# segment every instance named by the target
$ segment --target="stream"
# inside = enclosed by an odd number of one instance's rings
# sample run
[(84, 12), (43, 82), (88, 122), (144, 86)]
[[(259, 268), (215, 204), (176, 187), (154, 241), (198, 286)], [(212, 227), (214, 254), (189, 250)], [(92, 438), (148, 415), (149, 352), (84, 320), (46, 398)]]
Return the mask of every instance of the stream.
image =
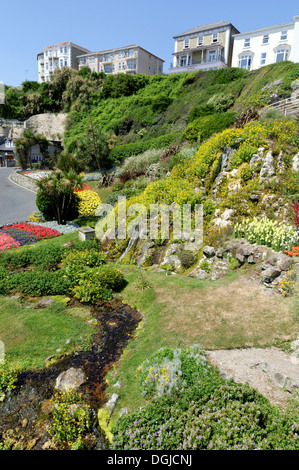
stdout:
[(8, 394), (4, 401), (0, 405), (0, 439), (10, 437), (15, 441), (19, 440), (22, 447), (28, 449), (37, 450), (44, 449), (45, 443), (49, 442), (49, 435), (43, 425), (50, 413), (48, 402), (54, 393), (56, 379), (60, 373), (72, 367), (82, 369), (88, 380), (77, 389), (82, 395), (86, 403), (90, 405), (94, 419), (94, 423), (89, 445), (90, 449), (103, 449), (107, 448), (106, 440), (101, 432), (97, 427), (97, 410), (104, 405), (107, 400), (104, 393), (106, 388), (105, 379), (106, 374), (120, 357), (130, 338), (137, 327), (141, 317), (137, 311), (117, 300), (113, 300), (94, 309), (93, 315), (98, 322), (98, 329), (93, 338), (92, 344), (88, 350), (84, 351), (62, 358), (53, 364), (43, 369), (24, 371), (19, 375), (16, 389)]

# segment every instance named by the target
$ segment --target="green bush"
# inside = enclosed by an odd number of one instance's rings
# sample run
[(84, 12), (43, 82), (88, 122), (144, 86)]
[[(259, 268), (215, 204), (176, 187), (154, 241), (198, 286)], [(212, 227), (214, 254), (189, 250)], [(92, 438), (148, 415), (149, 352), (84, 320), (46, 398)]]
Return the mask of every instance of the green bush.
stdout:
[(162, 136), (155, 138), (146, 140), (142, 140), (133, 143), (117, 146), (110, 151), (109, 158), (112, 162), (119, 162), (133, 155), (137, 155), (142, 153), (150, 149), (162, 149), (168, 146), (176, 141), (181, 139), (181, 133), (177, 132), (176, 133), (166, 134)]
[(183, 267), (187, 269), (189, 268), (195, 263), (196, 259), (196, 254), (193, 252), (189, 250), (181, 249), (178, 253), (178, 257)]
[(234, 122), (236, 117), (236, 113), (232, 112), (225, 112), (227, 113), (216, 114), (212, 114), (208, 116), (198, 118), (188, 125), (185, 130), (182, 137), (186, 139), (190, 142), (195, 142), (197, 139), (204, 140), (210, 137), (214, 133), (219, 132), (231, 126)]
[(91, 269), (82, 267), (77, 280), (73, 288), (73, 295), (82, 302), (92, 303), (95, 304), (100, 301), (105, 300), (103, 301), (111, 300), (113, 296), (113, 292), (118, 292), (123, 288), (126, 282), (122, 273), (115, 268), (108, 266), (95, 267)]
[(243, 182), (245, 183), (251, 179), (253, 174), (253, 171), (249, 163), (244, 163), (242, 167), (240, 172), (240, 176)]
[(20, 292), (24, 294), (37, 296), (52, 295), (62, 295), (67, 293), (70, 291), (71, 285), (68, 279), (64, 275), (63, 271), (49, 272), (39, 272), (27, 271), (18, 273), (12, 274), (6, 279), (0, 281), (0, 290), (7, 292)]

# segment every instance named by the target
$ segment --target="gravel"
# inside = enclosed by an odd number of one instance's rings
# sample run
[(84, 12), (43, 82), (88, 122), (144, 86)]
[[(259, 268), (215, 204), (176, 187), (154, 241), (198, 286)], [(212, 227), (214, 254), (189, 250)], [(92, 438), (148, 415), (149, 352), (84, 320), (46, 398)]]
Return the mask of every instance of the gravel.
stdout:
[(64, 225), (58, 224), (57, 222), (53, 221), (50, 221), (46, 222), (31, 222), (29, 223), (33, 225), (47, 227), (53, 230), (56, 230), (61, 233), (64, 234), (72, 233), (77, 231), (79, 227), (79, 225), (72, 222), (68, 222)]

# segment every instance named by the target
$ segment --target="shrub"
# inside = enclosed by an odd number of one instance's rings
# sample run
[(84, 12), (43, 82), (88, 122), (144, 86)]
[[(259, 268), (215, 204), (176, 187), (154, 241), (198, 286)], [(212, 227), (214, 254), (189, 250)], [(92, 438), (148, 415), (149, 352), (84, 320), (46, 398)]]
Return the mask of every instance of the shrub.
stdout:
[(116, 163), (121, 161), (125, 158), (127, 158), (133, 155), (137, 155), (142, 153), (150, 149), (162, 149), (168, 146), (172, 143), (181, 138), (181, 133), (175, 132), (177, 133), (166, 134), (159, 137), (146, 140), (142, 140), (134, 143), (117, 146), (110, 151), (109, 158), (111, 161)]
[(211, 107), (215, 113), (222, 113), (224, 112), (233, 105), (235, 99), (233, 95), (230, 93), (219, 93), (221, 94), (216, 94), (214, 95), (208, 100), (207, 105)]
[(219, 114), (212, 114), (209, 116), (204, 116), (199, 118), (195, 120), (187, 126), (183, 134), (183, 138), (185, 138), (191, 142), (197, 141), (199, 138), (201, 141), (210, 137), (214, 133), (219, 132), (231, 126), (235, 122), (236, 113), (230, 112)]
[(123, 274), (115, 268), (107, 266), (101, 266), (103, 267), (82, 270), (77, 285), (74, 286), (73, 290), (74, 296), (82, 302), (89, 302), (95, 304), (100, 301), (112, 300), (113, 292), (117, 292), (123, 288), (125, 284), (125, 280)]
[(185, 385), (189, 385), (206, 374), (206, 366), (207, 362), (202, 350), (198, 345), (194, 345), (189, 348), (183, 349), (161, 348), (154, 354), (150, 358), (146, 360), (137, 368), (136, 373), (141, 390), (143, 396), (153, 397), (154, 396), (161, 396), (164, 394), (169, 394), (174, 390)]
[(79, 215), (82, 216), (94, 216), (95, 214), (96, 209), (101, 205), (101, 200), (99, 196), (95, 191), (91, 190), (85, 190), (87, 191), (76, 192), (77, 196), (79, 200), (78, 207)]
[(178, 257), (183, 267), (187, 269), (191, 267), (194, 264), (196, 260), (196, 254), (191, 251), (183, 249), (178, 252)]
[(63, 295), (70, 291), (71, 285), (68, 279), (64, 275), (63, 271), (59, 271), (46, 273), (42, 272), (33, 272), (29, 271), (12, 274), (6, 279), (0, 281), (0, 290), (7, 292), (20, 292), (24, 294), (40, 296), (47, 295)]
[(128, 172), (137, 172), (141, 171), (146, 172), (151, 165), (159, 162), (163, 151), (163, 149), (150, 149), (140, 154), (132, 156), (126, 159), (123, 163), (120, 170), (121, 174)]
[(249, 163), (245, 163), (242, 167), (240, 172), (240, 176), (243, 182), (246, 182), (252, 178), (253, 171)]
[(0, 364), (0, 404), (5, 398), (6, 394), (14, 389), (16, 385), (19, 369), (11, 363), (6, 358), (4, 362)]
[(63, 223), (64, 224), (69, 220), (71, 220), (77, 216), (77, 197), (73, 189), (81, 187), (83, 178), (77, 175), (75, 171), (71, 170), (67, 173), (63, 172), (60, 170), (56, 170), (47, 177), (37, 181), (38, 188), (36, 204), (38, 208), (45, 218), (49, 220), (56, 220), (59, 224)]
[[(65, 256), (62, 260), (62, 264), (64, 273), (67, 278), (73, 286), (77, 285), (82, 278), (88, 273), (91, 271), (86, 268), (99, 267), (106, 263), (106, 256), (101, 252), (97, 251), (90, 249), (92, 250), (72, 251)], [(89, 274), (87, 274), (87, 278), (88, 278)]]
[(91, 425), (91, 414), (89, 405), (85, 404), (82, 398), (82, 395), (71, 389), (69, 391), (61, 393), (62, 392), (55, 392), (55, 394), (51, 400), (53, 417), (48, 430), (49, 433), (54, 442), (62, 446), (75, 446), (72, 448), (82, 448), (83, 441), (82, 440), (89, 430)]

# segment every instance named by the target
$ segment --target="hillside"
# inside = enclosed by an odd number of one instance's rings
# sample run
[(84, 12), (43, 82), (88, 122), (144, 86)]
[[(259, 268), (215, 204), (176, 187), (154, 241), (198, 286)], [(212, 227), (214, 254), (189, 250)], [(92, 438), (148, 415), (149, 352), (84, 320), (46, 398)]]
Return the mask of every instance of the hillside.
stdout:
[[(265, 108), (268, 104), (299, 93), (299, 64), (283, 62), (251, 72), (235, 69), (155, 77), (96, 74), (63, 70), (46, 86), (27, 84), (18, 103), (9, 89), (5, 112), (19, 118), (49, 112), (67, 113), (67, 127), (64, 137), (65, 149), (53, 163), (50, 175), (40, 181), (34, 222), (48, 228), (56, 224), (58, 209), (64, 210), (62, 220), (75, 222), (75, 232), (42, 242), (39, 246), (14, 248), (0, 255), (0, 303), (3, 307), (2, 334), (14, 359), (22, 359), (31, 346), (31, 336), (24, 331), (23, 323), (31, 321), (33, 332), (41, 332), (34, 352), (39, 364), (48, 363), (39, 371), (29, 371), (28, 387), (36, 390), (27, 427), (12, 412), (19, 407), (18, 385), (0, 409), (9, 425), (0, 430), (0, 447), (50, 449), (110, 448), (116, 450), (156, 449), (165, 450), (235, 449), (298, 450), (298, 362), (299, 178), (299, 120)], [(84, 397), (57, 391), (58, 372), (73, 374), (73, 366), (84, 380), (79, 387)], [(96, 240), (81, 242), (77, 233), (78, 226), (95, 228)], [(107, 232), (102, 235), (97, 211), (104, 201), (112, 211), (100, 220)], [(191, 232), (182, 223), (182, 208), (191, 208)], [(22, 341), (11, 341), (11, 314)], [(202, 226), (198, 227), (194, 212), (198, 205), (203, 209)], [(41, 314), (38, 310), (40, 297), (52, 297)], [(16, 379), (8, 383), (4, 380), (4, 399)], [(165, 215), (169, 234), (159, 225)], [(30, 353), (25, 368), (31, 368), (32, 358)], [(114, 221), (117, 236), (110, 237)], [(162, 213), (151, 213), (156, 204)], [(42, 319), (50, 325), (45, 333)], [(98, 439), (104, 431), (106, 441)], [(93, 408), (90, 416), (86, 404)]]
[[(139, 149), (156, 148), (169, 143), (171, 140), (185, 138), (187, 134), (186, 126), (204, 116), (212, 116), (221, 114), (222, 124), (217, 123), (216, 129), (211, 125), (207, 136), (232, 124), (239, 113), (253, 107), (259, 109), (268, 103), (290, 96), (291, 90), (291, 84), (299, 75), (299, 64), (287, 63), (280, 63), (249, 72), (242, 69), (224, 69), (216, 71), (198, 72), (165, 76), (147, 77), (139, 83), (140, 89), (134, 90), (126, 89), (124, 97), (119, 77), (110, 77), (111, 85), (104, 83), (103, 92), (93, 97), (91, 106), (88, 112), (74, 110), (69, 113), (69, 128), (65, 136), (65, 145), (68, 150), (73, 151), (76, 140), (84, 133), (91, 122), (115, 137), (115, 147), (111, 153), (111, 161), (139, 153)], [(117, 147), (126, 143), (126, 147), (122, 149)], [(154, 138), (159, 138), (155, 143)], [(165, 136), (164, 142), (161, 136)]]

